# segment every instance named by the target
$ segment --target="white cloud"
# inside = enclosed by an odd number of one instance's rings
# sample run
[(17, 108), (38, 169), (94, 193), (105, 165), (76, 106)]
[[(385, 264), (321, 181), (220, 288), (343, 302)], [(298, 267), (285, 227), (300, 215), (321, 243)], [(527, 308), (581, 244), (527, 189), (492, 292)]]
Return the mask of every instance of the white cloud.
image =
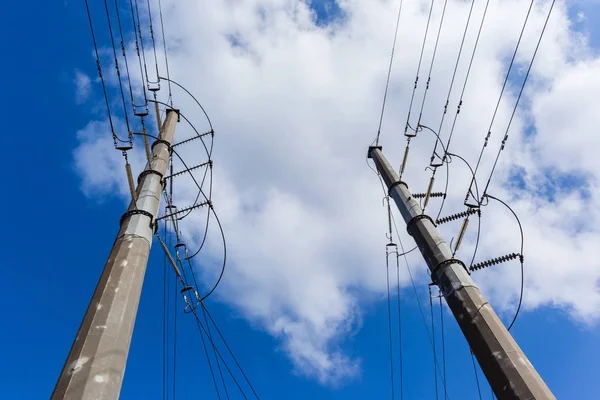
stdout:
[(86, 101), (89, 97), (91, 93), (91, 80), (89, 76), (79, 70), (75, 70), (75, 76), (74, 81), (76, 92), (75, 91), (76, 101), (78, 105)]
[[(376, 132), (397, 6), (395, 1), (338, 0), (346, 18), (330, 26), (316, 27), (315, 18), (305, 3), (292, 0), (247, 0), (215, 2), (208, 8), (189, 0), (167, 2), (163, 9), (170, 41), (169, 64), (172, 76), (198, 97), (210, 115), (216, 130), (214, 203), (223, 223), (229, 246), (229, 267), (217, 295), (280, 340), (298, 370), (325, 383), (336, 383), (357, 375), (361, 364), (341, 351), (342, 339), (360, 327), (362, 302), (385, 294), (384, 246), (386, 218), (379, 181), (365, 164), (366, 151)], [(593, 58), (584, 38), (572, 32), (564, 3), (557, 3), (520, 109), (489, 192), (510, 201), (521, 217), (525, 233), (526, 278), (525, 309), (548, 305), (565, 308), (575, 320), (593, 323), (600, 319), (600, 267), (596, 260), (595, 244), (600, 241), (599, 179), (600, 172), (593, 149), (598, 147), (596, 135), (600, 62)], [(523, 18), (528, 1), (491, 2), (451, 147), (474, 163), (488, 127)], [(406, 141), (402, 135), (427, 13), (427, 2), (405, 2), (382, 137), (385, 155), (398, 167)], [(438, 128), (470, 3), (449, 0), (422, 123)], [(83, 189), (89, 196), (117, 190), (128, 198), (118, 153), (114, 158), (107, 154), (111, 144), (107, 131), (101, 140), (98, 125), (93, 123), (80, 135), (81, 145), (74, 154), (83, 178)], [(519, 250), (518, 228), (510, 213), (493, 203), (483, 210), (482, 241), (476, 261)], [(478, 272), (475, 278), (494, 305), (509, 318), (518, 298), (520, 273), (516, 262)], [(412, 142), (406, 179), (414, 192), (424, 192), (430, 173), (425, 171), (434, 137), (424, 131)], [(519, 89), (511, 84), (501, 105), (478, 177), (484, 185)], [(448, 135), (485, 2), (477, 2), (441, 137)], [(532, 54), (548, 8), (548, 0), (535, 7), (516, 63), (521, 77)], [(460, 211), (469, 179), (466, 168), (456, 158), (452, 164), (449, 197), (444, 214)], [(176, 91), (175, 104), (204, 131), (208, 130), (198, 109), (184, 93)], [(473, 220), (459, 255), (469, 262), (474, 244), (476, 225)], [(421, 99), (433, 48), (433, 39), (426, 48), (417, 99)], [(177, 181), (180, 207), (193, 202), (185, 181)], [(447, 240), (457, 235), (460, 223), (441, 226)], [(190, 163), (205, 161), (197, 150), (183, 150)], [(567, 174), (581, 176), (586, 190), (568, 184)], [(434, 10), (431, 38), (435, 38), (442, 2)], [(208, 245), (211, 259), (219, 259), (219, 242)], [(190, 224), (183, 228), (187, 237), (198, 238), (197, 228)], [(514, 185), (514, 168), (522, 168), (523, 185)], [(217, 271), (201, 269), (208, 287)], [(443, 190), (444, 174), (440, 173), (434, 191)], [(189, 136), (189, 129), (181, 122), (177, 135)], [(410, 260), (424, 270), (418, 255), (411, 253)]]

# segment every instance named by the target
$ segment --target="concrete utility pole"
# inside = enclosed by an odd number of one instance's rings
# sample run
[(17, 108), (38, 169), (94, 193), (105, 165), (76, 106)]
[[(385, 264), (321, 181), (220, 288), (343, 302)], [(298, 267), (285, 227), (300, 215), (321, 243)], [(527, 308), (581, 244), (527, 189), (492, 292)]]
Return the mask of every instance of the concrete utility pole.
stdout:
[(178, 111), (169, 109), (159, 137), (152, 146), (152, 157), (139, 177), (136, 195), (121, 220), (121, 227), (62, 371), (51, 397), (52, 400), (70, 399), (98, 400), (119, 399), (120, 392), (145, 273), (163, 186), (163, 178), (166, 174), (170, 158), (170, 149), (178, 119)]
[(414, 239), (431, 272), (433, 281), (438, 285), (494, 392), (499, 400), (517, 399), (528, 400), (532, 399), (543, 400), (556, 399), (486, 300), (472, 280), (463, 262), (452, 258), (452, 251), (439, 233), (431, 218), (424, 214), (419, 204), (412, 196), (406, 184), (401, 181), (382, 153), (381, 146), (369, 147), (368, 157), (373, 160), (400, 212), (407, 225), (408, 232)]

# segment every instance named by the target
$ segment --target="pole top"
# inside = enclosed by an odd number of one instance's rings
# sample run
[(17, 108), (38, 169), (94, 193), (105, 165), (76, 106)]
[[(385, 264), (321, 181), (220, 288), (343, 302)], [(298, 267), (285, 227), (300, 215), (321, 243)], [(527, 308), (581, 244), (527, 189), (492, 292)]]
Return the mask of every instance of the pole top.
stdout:
[(382, 146), (369, 146), (368, 151), (368, 158), (372, 158), (371, 155), (372, 151), (373, 151), (377, 149), (381, 151), (382, 151)]
[(166, 112), (167, 116), (170, 112), (176, 112), (177, 114), (178, 119), (177, 122), (180, 122), (180, 110), (178, 109), (171, 108), (167, 108)]

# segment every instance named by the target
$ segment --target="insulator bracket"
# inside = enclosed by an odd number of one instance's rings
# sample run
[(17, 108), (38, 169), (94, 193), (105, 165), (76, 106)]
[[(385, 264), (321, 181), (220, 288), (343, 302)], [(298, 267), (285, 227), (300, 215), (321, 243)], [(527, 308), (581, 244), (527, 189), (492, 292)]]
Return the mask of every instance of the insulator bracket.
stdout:
[(437, 226), (438, 225), (466, 217), (470, 215), (475, 214), (479, 212), (478, 209), (470, 208), (465, 211), (445, 217), (437, 219), (436, 222), (435, 220)]
[[(441, 192), (432, 192), (431, 194), (430, 192), (430, 197), (445, 197), (446, 195), (445, 193)], [(414, 193), (416, 194), (412, 194), (412, 197), (417, 199), (426, 197), (426, 193)]]
[(511, 253), (506, 255), (488, 260), (471, 265), (469, 269), (470, 271), (474, 271), (486, 268), (491, 266), (509, 261), (515, 259), (519, 258), (522, 263), (524, 257), (518, 253)]

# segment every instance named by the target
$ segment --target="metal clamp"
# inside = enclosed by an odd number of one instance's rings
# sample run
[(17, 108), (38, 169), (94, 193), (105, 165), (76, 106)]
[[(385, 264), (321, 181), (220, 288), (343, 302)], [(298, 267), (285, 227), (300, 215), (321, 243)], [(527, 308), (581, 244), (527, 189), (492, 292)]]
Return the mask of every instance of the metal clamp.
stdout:
[(403, 181), (399, 180), (391, 184), (388, 190), (388, 195), (391, 196), (392, 189), (399, 185), (404, 185), (408, 191), (408, 185)]
[(132, 209), (123, 214), (123, 215), (120, 219), (120, 226), (122, 226), (123, 222), (128, 218), (134, 215), (144, 215), (150, 218), (150, 222), (149, 225), (151, 229), (155, 229), (153, 226), (153, 219), (154, 219), (153, 215), (149, 212), (144, 210), (138, 209)]
[(156, 139), (151, 146), (151, 150), (153, 151), (155, 146), (159, 144), (163, 144), (166, 145), (169, 151), (169, 154), (172, 154), (173, 150), (170, 142), (167, 141), (162, 139)]
[(163, 174), (158, 171), (151, 169), (146, 169), (139, 174), (137, 182), (138, 182), (138, 186), (139, 185), (142, 178), (143, 177), (150, 174), (154, 174), (158, 176), (162, 182), (163, 178)]
[(411, 227), (418, 221), (423, 219), (427, 219), (428, 220), (435, 226), (436, 226), (434, 222), (430, 216), (426, 214), (419, 214), (412, 218), (407, 224), (407, 232), (412, 236), (413, 236)]
[(431, 274), (432, 282), (436, 284), (437, 284), (436, 278), (435, 278), (438, 271), (439, 270), (451, 264), (456, 263), (460, 264), (470, 276), (470, 271), (462, 261), (457, 259), (452, 258), (443, 261), (438, 264), (433, 268), (431, 270)]

